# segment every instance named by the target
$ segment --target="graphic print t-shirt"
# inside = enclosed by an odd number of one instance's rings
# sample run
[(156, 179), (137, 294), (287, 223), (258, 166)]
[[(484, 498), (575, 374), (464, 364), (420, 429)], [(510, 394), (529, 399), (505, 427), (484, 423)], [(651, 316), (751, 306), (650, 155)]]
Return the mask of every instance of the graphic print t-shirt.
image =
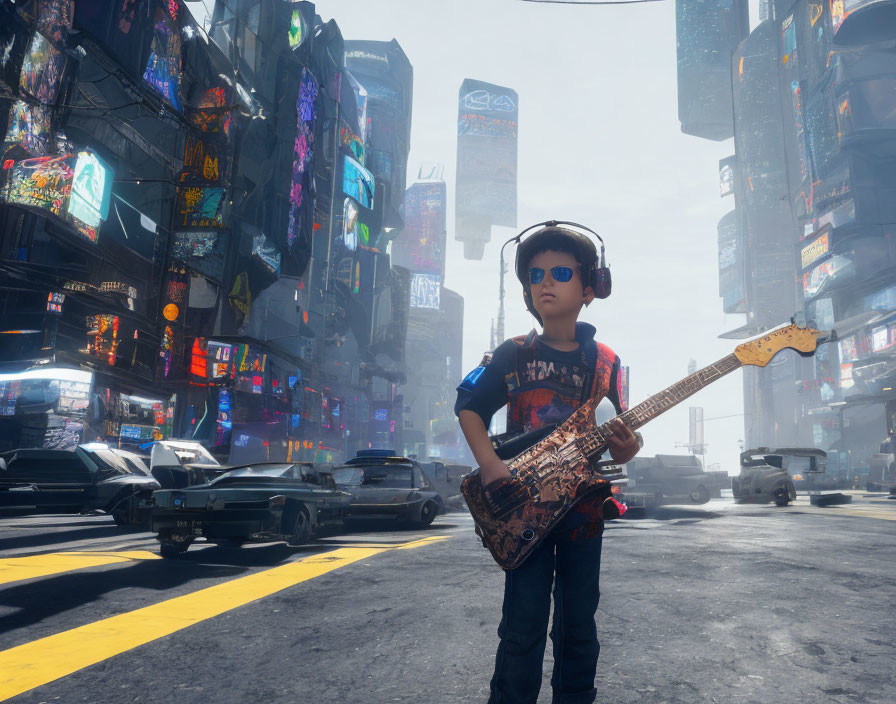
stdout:
[[(594, 327), (579, 322), (575, 333), (581, 347), (572, 351), (559, 351), (537, 339), (530, 351), (522, 348), (512, 340), (506, 341), (495, 350), (490, 363), (471, 372), (459, 386), (455, 413), (465, 410), (476, 412), (488, 428), (495, 411), (508, 404), (507, 432), (526, 432), (566, 420), (586, 399), (590, 391), (596, 364), (597, 346), (593, 339)], [(584, 499), (566, 516), (565, 525), (573, 530), (573, 539), (597, 535), (603, 532), (599, 509), (603, 496), (592, 501)], [(616, 355), (612, 362), (607, 399), (611, 401), (617, 413), (623, 412), (618, 388), (620, 359)]]
[[(467, 376), (459, 387), (455, 411), (468, 410), (476, 412), (488, 427), (495, 412), (509, 402), (507, 432), (526, 432), (566, 420), (587, 398), (595, 367), (597, 350), (593, 338), (593, 327), (579, 323), (577, 330), (580, 348), (572, 351), (557, 350), (537, 339), (532, 350), (520, 350), (520, 346), (512, 340), (507, 340), (494, 351), (491, 363), (476, 369)], [(620, 360), (617, 356), (613, 363), (607, 399), (611, 401), (618, 413), (622, 411), (618, 386)]]

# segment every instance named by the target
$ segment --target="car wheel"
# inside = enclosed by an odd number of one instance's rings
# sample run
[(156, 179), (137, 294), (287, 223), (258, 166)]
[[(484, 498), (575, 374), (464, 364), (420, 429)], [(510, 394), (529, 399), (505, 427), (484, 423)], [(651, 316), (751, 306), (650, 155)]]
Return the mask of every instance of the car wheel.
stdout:
[(711, 497), (709, 489), (704, 485), (701, 484), (689, 495), (692, 501), (697, 504), (703, 504), (708, 502)]
[(125, 526), (129, 525), (129, 510), (126, 501), (124, 505), (120, 505), (112, 510), (112, 518), (116, 525), (121, 526)]
[(311, 536), (311, 523), (306, 509), (302, 506), (297, 512), (292, 532), (288, 538), (287, 543), (292, 546), (299, 546), (307, 543)]
[(438, 511), (437, 505), (433, 501), (428, 501), (421, 507), (420, 518), (417, 524), (417, 527), (424, 528), (429, 526), (433, 521)]
[(773, 495), (773, 499), (776, 506), (782, 507), (787, 506), (790, 500), (787, 489), (784, 487), (780, 487), (774, 491)]

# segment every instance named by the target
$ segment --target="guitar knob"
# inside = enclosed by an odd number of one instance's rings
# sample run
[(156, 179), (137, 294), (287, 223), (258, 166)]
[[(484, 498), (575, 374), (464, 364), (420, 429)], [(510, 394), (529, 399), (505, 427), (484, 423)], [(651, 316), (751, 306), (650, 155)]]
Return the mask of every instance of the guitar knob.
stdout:
[(534, 539), (535, 533), (531, 528), (527, 528), (522, 531), (520, 538), (521, 537), (524, 541), (528, 542)]

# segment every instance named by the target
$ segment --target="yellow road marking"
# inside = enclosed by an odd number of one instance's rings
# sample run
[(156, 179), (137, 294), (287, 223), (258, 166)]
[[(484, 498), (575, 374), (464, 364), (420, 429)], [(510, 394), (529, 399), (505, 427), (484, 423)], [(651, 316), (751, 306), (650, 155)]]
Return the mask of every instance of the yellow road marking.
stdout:
[(878, 519), (883, 520), (896, 520), (896, 507), (892, 508), (887, 507), (879, 509), (872, 507), (867, 507), (843, 505), (841, 506), (821, 507), (811, 506), (799, 506), (800, 510), (810, 509), (810, 513), (844, 517), (861, 517)]
[(148, 551), (97, 552), (76, 552), (56, 553), (0, 559), (0, 585), (12, 582), (57, 574), (86, 568), (153, 559), (161, 559), (159, 555)]
[(222, 583), (188, 594), (43, 638), (0, 652), (0, 702), (48, 683), (129, 650), (300, 583), (388, 550), (423, 546), (448, 537), (441, 536), (411, 542), (391, 548), (342, 548)]
[(858, 508), (835, 512), (831, 510), (831, 515), (844, 516), (851, 516), (871, 518), (886, 520), (896, 520), (896, 512), (885, 510), (881, 510)]

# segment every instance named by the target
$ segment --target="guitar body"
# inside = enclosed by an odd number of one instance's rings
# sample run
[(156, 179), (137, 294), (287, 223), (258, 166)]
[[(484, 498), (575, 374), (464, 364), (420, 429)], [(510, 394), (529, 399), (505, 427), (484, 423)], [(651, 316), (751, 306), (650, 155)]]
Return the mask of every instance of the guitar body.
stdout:
[(580, 449), (576, 439), (596, 429), (594, 417), (596, 403), (591, 398), (552, 433), (507, 463), (518, 492), (493, 514), (484, 500), (479, 470), (475, 470), (462, 478), (460, 489), (472, 514), (484, 543), (498, 564), (507, 571), (519, 567), (570, 509), (583, 498), (601, 487), (609, 487), (609, 483)]

